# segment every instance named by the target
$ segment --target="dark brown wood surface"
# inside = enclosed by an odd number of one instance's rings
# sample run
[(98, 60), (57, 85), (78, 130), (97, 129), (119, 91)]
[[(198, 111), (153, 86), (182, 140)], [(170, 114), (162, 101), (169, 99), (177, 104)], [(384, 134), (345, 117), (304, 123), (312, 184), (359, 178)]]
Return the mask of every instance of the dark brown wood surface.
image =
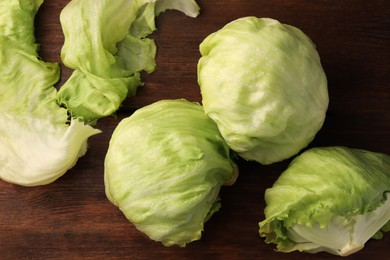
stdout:
[[(198, 46), (205, 37), (234, 19), (245, 16), (270, 17), (298, 27), (311, 37), (318, 49), (329, 83), (330, 105), (324, 126), (310, 146), (342, 145), (390, 154), (390, 6), (388, 1), (305, 0), (198, 0), (201, 10), (200, 17), (193, 19), (175, 11), (167, 11), (156, 19), (157, 30), (151, 37), (155, 39), (158, 48), (157, 71), (151, 74), (143, 74), (144, 86), (140, 88), (136, 96), (128, 99), (116, 118), (101, 119), (96, 127), (104, 132), (90, 139), (88, 152), (73, 169), (53, 183), (45, 186), (26, 188), (0, 181), (0, 259), (115, 259), (323, 259), (333, 259), (337, 257), (324, 253), (314, 255), (296, 252), (287, 254), (274, 252), (274, 245), (267, 245), (258, 235), (258, 222), (263, 219), (265, 189), (270, 187), (287, 165), (289, 160), (269, 166), (264, 166), (251, 162), (239, 161), (240, 175), (235, 185), (221, 190), (222, 208), (206, 224), (202, 239), (183, 248), (167, 247), (152, 241), (139, 232), (125, 218), (121, 212), (106, 199), (103, 180), (103, 163), (111, 134), (118, 122), (139, 108), (161, 99), (184, 98), (193, 101), (201, 101), (196, 72), (197, 62), (200, 56)], [(36, 30), (37, 40), (41, 45), (40, 54), (44, 60), (60, 62), (60, 51), (64, 41), (58, 16), (69, 0), (45, 0), (36, 18)], [(349, 259), (390, 259), (390, 233), (381, 240), (368, 242), (363, 250), (347, 258)], [(61, 65), (62, 74), (59, 88), (70, 74), (70, 70)]]

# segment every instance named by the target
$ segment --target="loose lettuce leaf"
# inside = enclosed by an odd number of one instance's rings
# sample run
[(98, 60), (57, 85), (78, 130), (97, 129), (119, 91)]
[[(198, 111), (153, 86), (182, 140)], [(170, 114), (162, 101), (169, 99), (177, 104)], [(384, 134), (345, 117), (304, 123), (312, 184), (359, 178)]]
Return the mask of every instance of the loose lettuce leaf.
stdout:
[(74, 70), (70, 78), (61, 88), (58, 94), (58, 101), (69, 109), (72, 115), (80, 118), (92, 124), (98, 119), (113, 114), (127, 96), (135, 95), (137, 88), (143, 84), (140, 77), (140, 71), (151, 72), (155, 70), (155, 65), (156, 46), (153, 40), (146, 37), (156, 29), (154, 20), (157, 15), (167, 9), (176, 9), (190, 16), (194, 17), (198, 15), (199, 8), (194, 0), (102, 0), (98, 1), (88, 0), (73, 0), (62, 10), (60, 18), (65, 40), (61, 53), (61, 58), (65, 65)]
[(153, 240), (160, 241), (167, 246), (176, 245), (183, 246), (192, 241), (200, 239), (205, 221), (221, 207), (218, 197), (220, 186), (234, 184), (238, 173), (236, 165), (230, 157), (229, 149), (212, 120), (207, 117), (199, 104), (183, 100), (162, 100), (138, 110), (131, 116), (121, 121), (113, 133), (105, 160), (105, 185), (107, 198), (122, 211), (129, 221)]
[(58, 64), (46, 62), (39, 59), (34, 34), (34, 21), (35, 15), (43, 1), (25, 0), (18, 1), (0, 1), (0, 68), (0, 129), (0, 178), (9, 182), (27, 186), (47, 184), (53, 181), (62, 175), (76, 163), (77, 159), (86, 152), (86, 142), (88, 137), (99, 132), (91, 127), (85, 125), (77, 120), (73, 119), (69, 122), (67, 111), (56, 103), (56, 89), (52, 86), (58, 81), (60, 72)]
[(321, 65), (319, 56), (312, 41), (300, 30), (292, 26), (282, 24), (275, 20), (267, 18), (243, 17), (228, 24), (218, 31), (206, 37), (200, 45), (201, 58), (198, 64), (198, 81), (201, 89), (203, 106), (205, 111), (217, 124), (228, 145), (242, 157), (248, 160), (254, 160), (263, 164), (269, 164), (286, 159), (294, 155), (310, 143), (323, 124), (328, 104), (328, 97), (326, 76)]
[(265, 197), (266, 202), (265, 215), (266, 219), (259, 223), (261, 236), (265, 237), (267, 243), (276, 243), (279, 251), (288, 252), (296, 250), (313, 253), (324, 251), (339, 255), (348, 255), (360, 250), (371, 237), (381, 238), (381, 228), (384, 233), (390, 220), (390, 156), (363, 150), (343, 147), (328, 147), (326, 148), (312, 148), (294, 159), (286, 171), (282, 174), (271, 188), (266, 190)]

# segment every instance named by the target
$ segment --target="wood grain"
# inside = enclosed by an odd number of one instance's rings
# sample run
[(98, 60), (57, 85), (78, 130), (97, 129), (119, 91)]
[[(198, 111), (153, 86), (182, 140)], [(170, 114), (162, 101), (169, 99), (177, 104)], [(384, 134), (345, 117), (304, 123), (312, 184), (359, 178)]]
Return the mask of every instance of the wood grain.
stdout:
[[(345, 145), (390, 154), (390, 93), (389, 89), (390, 61), (390, 7), (388, 1), (348, 1), (276, 0), (272, 1), (258, 0), (198, 0), (202, 14), (195, 20), (175, 11), (167, 11), (156, 19), (157, 31), (150, 36), (155, 39), (158, 48), (157, 69), (153, 74), (143, 74), (144, 86), (140, 88), (136, 96), (125, 101), (116, 118), (103, 118), (96, 126), (104, 132), (90, 139), (88, 152), (73, 169), (54, 183), (44, 186), (31, 188), (21, 187), (0, 181), (0, 259), (236, 259), (335, 259), (332, 255), (321, 253), (314, 255), (296, 252), (287, 254), (274, 252), (274, 245), (267, 245), (258, 235), (258, 222), (263, 219), (264, 201), (263, 197), (265, 189), (270, 187), (287, 165), (289, 160), (269, 166), (264, 166), (251, 162), (239, 161), (240, 176), (236, 184), (222, 189), (222, 209), (207, 222), (201, 240), (190, 244), (185, 248), (165, 247), (148, 239), (131, 225), (116, 207), (110, 204), (104, 195), (103, 170), (104, 158), (112, 132), (120, 120), (139, 108), (161, 99), (184, 98), (193, 101), (202, 101), (197, 83), (196, 66), (200, 55), (198, 49), (200, 42), (208, 35), (234, 19), (245, 16), (271, 17), (300, 28), (311, 37), (318, 49), (329, 81), (330, 104), (325, 125), (310, 146)], [(40, 55), (44, 60), (59, 62), (63, 37), (59, 20), (60, 11), (70, 1), (64, 0), (44, 1), (36, 19), (37, 42), (41, 43)], [(366, 248), (347, 259), (386, 259), (390, 254), (390, 235), (388, 234), (381, 240), (367, 242)], [(71, 71), (61, 64), (62, 74), (58, 87), (69, 77)]]

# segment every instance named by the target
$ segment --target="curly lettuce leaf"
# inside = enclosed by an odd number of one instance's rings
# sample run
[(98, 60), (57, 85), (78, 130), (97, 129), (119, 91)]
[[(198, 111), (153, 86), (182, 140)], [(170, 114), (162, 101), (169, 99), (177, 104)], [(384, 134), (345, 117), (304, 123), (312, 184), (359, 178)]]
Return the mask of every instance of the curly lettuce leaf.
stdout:
[(75, 70), (69, 79), (61, 88), (58, 94), (58, 101), (69, 109), (71, 114), (93, 124), (100, 118), (111, 115), (119, 108), (123, 100), (129, 96), (135, 95), (137, 88), (143, 84), (140, 75), (140, 71), (153, 72), (156, 66), (155, 62), (156, 46), (153, 40), (146, 37), (155, 30), (155, 17), (160, 13), (168, 9), (176, 9), (190, 16), (194, 17), (198, 15), (199, 8), (194, 0), (119, 0), (115, 1), (107, 0), (96, 1), (90, 0), (73, 0), (62, 10), (60, 18), (65, 40), (61, 53), (62, 60), (67, 67)]
[(381, 238), (381, 230), (385, 232), (390, 219), (390, 156), (363, 150), (343, 147), (329, 147), (325, 148), (312, 148), (294, 159), (288, 168), (274, 184), (272, 188), (266, 190), (265, 197), (266, 202), (265, 215), (266, 219), (259, 223), (261, 236), (265, 237), (267, 243), (276, 243), (279, 251), (288, 252), (296, 250), (313, 253), (324, 251), (339, 255), (348, 255), (360, 250), (371, 237)]
[(230, 157), (229, 149), (220, 134), (214, 122), (205, 115), (202, 107), (198, 104), (183, 100), (162, 100), (138, 110), (131, 116), (121, 121), (113, 133), (105, 160), (105, 180), (106, 194), (109, 200), (121, 210), (127, 218), (139, 230), (155, 241), (160, 241), (166, 246), (178, 245), (183, 246), (190, 242), (200, 239), (204, 224), (221, 206), (218, 196), (221, 186), (233, 184), (237, 178), (238, 172), (236, 165)]
[(86, 152), (86, 143), (88, 137), (99, 132), (91, 127), (73, 119), (69, 122), (67, 110), (59, 106), (56, 101), (57, 92), (53, 85), (58, 81), (60, 73), (58, 64), (46, 62), (39, 59), (34, 34), (34, 21), (35, 15), (43, 1), (25, 0), (18, 1), (0, 1), (0, 68), (0, 129), (0, 179), (21, 185), (30, 186), (46, 184), (51, 182), (58, 178), (76, 163), (77, 159)]

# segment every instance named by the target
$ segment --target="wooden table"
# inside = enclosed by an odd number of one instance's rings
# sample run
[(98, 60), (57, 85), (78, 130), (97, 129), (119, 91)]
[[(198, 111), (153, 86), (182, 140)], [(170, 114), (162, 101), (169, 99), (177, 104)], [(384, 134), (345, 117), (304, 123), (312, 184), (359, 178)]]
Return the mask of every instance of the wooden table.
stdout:
[[(150, 240), (134, 228), (125, 218), (119, 210), (106, 199), (103, 180), (103, 162), (111, 134), (118, 122), (139, 108), (161, 99), (184, 98), (193, 101), (201, 101), (196, 72), (197, 62), (200, 56), (198, 49), (200, 42), (208, 35), (234, 19), (245, 16), (271, 17), (298, 27), (311, 37), (318, 49), (329, 81), (330, 105), (325, 125), (310, 146), (344, 145), (390, 154), (390, 48), (390, 3), (384, 0), (356, 1), (266, 0), (198, 0), (202, 14), (195, 20), (175, 11), (168, 11), (160, 15), (156, 21), (158, 30), (152, 35), (158, 47), (157, 71), (149, 75), (143, 74), (144, 86), (140, 88), (137, 95), (127, 100), (116, 118), (103, 118), (96, 126), (104, 132), (89, 139), (89, 151), (68, 173), (50, 185), (30, 188), (17, 186), (0, 181), (0, 259), (79, 259), (83, 258), (96, 259), (276, 259), (334, 259), (334, 256), (324, 253), (313, 255), (297, 252), (288, 254), (274, 252), (274, 245), (267, 245), (258, 235), (258, 222), (263, 219), (264, 201), (263, 197), (265, 189), (270, 187), (287, 165), (289, 160), (269, 166), (264, 166), (251, 162), (239, 161), (240, 175), (236, 184), (222, 189), (222, 209), (206, 223), (202, 240), (189, 244), (186, 248), (172, 247), (168, 248)], [(36, 18), (37, 41), (42, 44), (40, 52), (43, 60), (61, 62), (59, 54), (64, 39), (58, 19), (61, 10), (69, 0), (47, 0), (42, 6)], [(347, 259), (384, 259), (390, 255), (390, 233), (381, 240), (367, 242), (366, 248)], [(70, 74), (70, 70), (62, 66), (61, 86)]]

